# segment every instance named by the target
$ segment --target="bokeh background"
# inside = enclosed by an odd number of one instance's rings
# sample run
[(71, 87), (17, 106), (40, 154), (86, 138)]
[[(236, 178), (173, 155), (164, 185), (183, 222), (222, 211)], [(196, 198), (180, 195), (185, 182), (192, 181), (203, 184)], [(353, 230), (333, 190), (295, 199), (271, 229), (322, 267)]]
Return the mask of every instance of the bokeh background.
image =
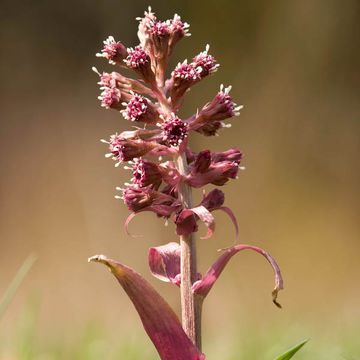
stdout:
[[(114, 200), (115, 188), (128, 179), (129, 174), (113, 167), (113, 163), (104, 159), (105, 148), (98, 140), (130, 126), (117, 112), (101, 110), (98, 100), (97, 76), (90, 70), (94, 66), (109, 71), (112, 67), (94, 56), (110, 33), (129, 46), (136, 45), (137, 18), (151, 4), (160, 19), (170, 18), (176, 12), (191, 24), (191, 36), (178, 45), (171, 66), (202, 51), (208, 42), (221, 67), (218, 72), (195, 87), (185, 102), (182, 114), (187, 117), (216, 94), (220, 83), (233, 85), (232, 95), (237, 102), (246, 105), (240, 117), (232, 120), (233, 127), (214, 138), (192, 137), (192, 147), (197, 150), (209, 147), (219, 151), (235, 146), (244, 150), (246, 171), (241, 172), (239, 180), (226, 185), (227, 203), (238, 216), (241, 241), (262, 246), (275, 256), (282, 268), (286, 290), (279, 295), (284, 310), (279, 310), (271, 303), (272, 273), (264, 259), (252, 253), (240, 253), (230, 264), (208, 298), (204, 310), (204, 350), (210, 359), (270, 359), (290, 345), (306, 338), (312, 339), (299, 359), (356, 359), (360, 357), (359, 324), (360, 319), (359, 166), (360, 3), (356, 0), (233, 1), (227, 0), (171, 1), (109, 0), (19, 1), (1, 0), (1, 109), (0, 294), (2, 294), (27, 255), (34, 252), (38, 259), (0, 324), (1, 359), (111, 359), (115, 349), (122, 359), (156, 359), (156, 355), (145, 335), (132, 305), (110, 275), (101, 267), (86, 263), (89, 256), (102, 252), (135, 268), (160, 290), (175, 309), (179, 311), (178, 290), (151, 278), (146, 261), (148, 247), (175, 240), (174, 228), (147, 214), (137, 217), (130, 226), (132, 232), (144, 234), (143, 238), (133, 239), (124, 234), (123, 224), (128, 212), (120, 202)], [(204, 271), (217, 255), (216, 249), (231, 245), (234, 240), (233, 228), (225, 216), (218, 212), (216, 233), (212, 240), (198, 241), (200, 268)]]

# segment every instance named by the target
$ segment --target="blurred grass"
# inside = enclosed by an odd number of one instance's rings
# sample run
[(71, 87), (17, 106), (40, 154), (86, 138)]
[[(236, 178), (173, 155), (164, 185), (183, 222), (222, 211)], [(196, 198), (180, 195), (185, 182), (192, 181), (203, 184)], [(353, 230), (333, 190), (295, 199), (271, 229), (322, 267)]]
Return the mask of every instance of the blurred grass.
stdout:
[[(67, 342), (64, 337), (54, 338), (46, 338), (36, 335), (37, 302), (33, 301), (20, 317), (20, 321), (16, 323), (12, 334), (1, 335), (0, 342), (0, 360), (61, 360), (65, 359), (80, 360), (117, 360), (121, 359), (130, 360), (155, 360), (159, 359), (154, 349), (143, 333), (139, 332), (120, 338), (116, 338), (116, 334), (106, 332), (102, 326), (94, 322), (90, 322), (79, 336)], [(220, 332), (218, 338), (211, 339), (205, 338), (205, 351), (208, 360), (216, 359), (229, 360), (262, 360), (267, 359), (271, 360), (299, 341), (306, 331), (298, 329), (273, 329), (266, 333), (254, 329), (245, 333), (226, 333)], [(324, 360), (338, 359), (343, 360), (352, 360), (359, 359), (360, 351), (360, 345), (358, 339), (359, 329), (354, 328), (335, 341), (324, 334), (320, 334), (314, 338), (298, 353), (292, 358), (296, 360), (307, 360), (311, 359)]]

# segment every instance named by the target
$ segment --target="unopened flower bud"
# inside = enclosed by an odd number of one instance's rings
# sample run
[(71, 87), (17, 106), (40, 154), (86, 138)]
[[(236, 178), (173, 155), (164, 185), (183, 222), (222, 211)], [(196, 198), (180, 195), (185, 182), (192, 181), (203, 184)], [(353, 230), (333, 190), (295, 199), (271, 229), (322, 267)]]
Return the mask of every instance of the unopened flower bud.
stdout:
[(202, 150), (197, 156), (193, 165), (192, 166), (192, 170), (195, 174), (197, 172), (202, 173), (208, 170), (209, 167), (211, 163), (211, 152), (208, 150)]
[(213, 190), (203, 197), (203, 198), (200, 204), (206, 208), (210, 211), (214, 210), (220, 207), (224, 204), (225, 198), (224, 194), (221, 190), (217, 189), (213, 189)]
[(191, 186), (198, 188), (210, 183), (215, 185), (222, 186), (231, 179), (236, 179), (242, 154), (236, 149), (232, 149), (223, 153), (216, 153), (212, 154), (207, 150), (200, 152), (197, 156), (195, 160), (190, 166), (190, 172), (186, 179)]
[(215, 153), (212, 154), (212, 159), (214, 162), (231, 161), (236, 163), (239, 165), (243, 157), (243, 154), (239, 149), (234, 148), (227, 150), (227, 151)]
[(159, 216), (167, 218), (171, 216), (174, 212), (178, 210), (181, 205), (178, 200), (170, 195), (154, 190), (149, 187), (141, 188), (131, 186), (123, 189), (123, 198), (124, 202), (130, 210), (134, 212), (145, 211), (150, 211), (154, 212)]
[(116, 42), (113, 36), (109, 36), (104, 42), (104, 46), (100, 53), (95, 54), (98, 57), (102, 57), (106, 58), (109, 62), (111, 64), (116, 64), (123, 65), (123, 61), (124, 59), (127, 55), (127, 51), (125, 46), (120, 42)]
[(182, 236), (182, 235), (186, 236), (190, 234), (198, 231), (198, 227), (197, 223), (198, 217), (194, 214), (192, 210), (188, 209), (184, 209), (178, 214), (177, 215), (175, 221), (176, 227), (176, 231), (177, 235)]

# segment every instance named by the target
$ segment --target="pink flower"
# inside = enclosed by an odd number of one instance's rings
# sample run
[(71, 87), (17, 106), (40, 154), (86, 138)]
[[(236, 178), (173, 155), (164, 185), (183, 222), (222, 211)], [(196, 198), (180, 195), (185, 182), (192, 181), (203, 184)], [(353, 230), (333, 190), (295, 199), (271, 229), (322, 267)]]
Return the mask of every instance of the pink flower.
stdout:
[(186, 179), (189, 184), (193, 187), (202, 187), (210, 183), (218, 186), (222, 186), (230, 179), (236, 179), (240, 162), (242, 158), (242, 153), (236, 149), (230, 149), (229, 151), (222, 153), (212, 153), (208, 150), (201, 151), (197, 156), (194, 162), (190, 166), (190, 172)]
[(126, 56), (127, 54), (126, 47), (120, 42), (116, 42), (113, 36), (109, 36), (104, 42), (104, 46), (100, 53), (95, 54), (98, 57), (103, 57), (110, 61), (108, 62), (111, 64), (118, 64), (122, 65), (123, 64), (123, 60)]
[(111, 88), (115, 87), (124, 92), (128, 92), (128, 93), (132, 91), (138, 93), (149, 96), (153, 96), (153, 92), (148, 88), (140, 82), (136, 80), (128, 78), (116, 72), (107, 73), (107, 72), (100, 73), (96, 68), (97, 67), (92, 67), (92, 69), (95, 73), (99, 75), (100, 79), (101, 80), (97, 83), (101, 86), (100, 89)]
[(151, 67), (150, 57), (141, 45), (139, 45), (134, 48), (128, 48), (127, 51), (128, 55), (124, 61), (127, 66), (131, 69), (135, 70), (142, 78), (145, 82), (154, 86), (155, 84), (155, 75)]
[(103, 90), (98, 98), (101, 102), (101, 106), (107, 109), (112, 108), (114, 108), (120, 111), (123, 107), (120, 102), (121, 98), (121, 93), (119, 89), (112, 87), (104, 87)]
[(148, 11), (144, 11), (144, 16), (143, 18), (139, 17), (135, 19), (139, 20), (138, 33), (137, 33), (140, 43), (143, 48), (148, 48), (147, 43), (149, 38), (150, 30), (156, 20), (156, 16), (155, 15), (152, 11), (151, 7), (148, 7)]
[(208, 53), (210, 46), (206, 44), (206, 50), (202, 52), (193, 58), (193, 63), (196, 69), (197, 68), (201, 68), (200, 77), (202, 78), (217, 71), (217, 70), (220, 65), (216, 63), (216, 62), (215, 58), (211, 55), (208, 54)]
[(139, 139), (133, 140), (135, 139), (125, 138), (120, 135), (116, 134), (111, 136), (109, 142), (103, 140), (102, 142), (109, 144), (110, 153), (105, 156), (110, 157), (117, 162), (116, 166), (118, 166), (121, 162), (133, 160), (134, 158), (138, 158), (146, 154), (152, 150), (156, 145), (151, 142), (149, 142)]
[(149, 100), (142, 96), (138, 94), (132, 93), (132, 99), (127, 103), (122, 104), (127, 107), (123, 110), (121, 112), (125, 119), (138, 122), (143, 122), (149, 124), (156, 124), (159, 120), (159, 114), (154, 104)]
[(170, 92), (171, 102), (175, 108), (181, 101), (183, 97), (190, 87), (197, 83), (201, 78), (200, 73), (201, 75), (202, 69), (196, 66), (193, 62), (189, 64), (186, 59), (183, 63), (178, 63), (178, 64), (172, 73), (172, 83), (170, 88)]
[(151, 211), (157, 214), (158, 216), (168, 218), (176, 211), (181, 207), (181, 205), (178, 199), (171, 196), (155, 190), (150, 187), (141, 188), (133, 186), (129, 186), (124, 189), (121, 189), (122, 193), (122, 198), (130, 211), (134, 213), (138, 213), (144, 211)]
[(163, 140), (166, 145), (170, 147), (178, 147), (184, 140), (187, 136), (188, 132), (188, 125), (173, 114), (171, 117), (161, 124), (161, 128), (163, 131)]
[(150, 59), (148, 55), (143, 48), (139, 45), (134, 48), (128, 48), (127, 50), (127, 54), (128, 54), (125, 60), (126, 65), (130, 68), (135, 69), (149, 65)]
[[(195, 130), (202, 133), (206, 135), (214, 135), (220, 127), (229, 127), (220, 121), (234, 116), (238, 116), (243, 106), (237, 106), (233, 101), (229, 93), (232, 87), (230, 86), (226, 88), (221, 84), (220, 90), (211, 102), (205, 105), (196, 116), (192, 117), (189, 121), (190, 127), (191, 130)], [(216, 124), (215, 129), (213, 124)]]
[(181, 17), (177, 14), (175, 14), (173, 19), (171, 20), (170, 29), (169, 50), (169, 55), (172, 53), (173, 49), (177, 42), (181, 40), (184, 37), (186, 37), (191, 35), (188, 31), (189, 26), (186, 22), (182, 22)]
[(149, 186), (155, 189), (158, 189), (162, 182), (163, 178), (163, 171), (160, 166), (150, 161), (142, 159), (135, 159), (132, 168), (132, 172), (133, 176), (132, 181), (134, 185), (141, 187), (145, 187)]

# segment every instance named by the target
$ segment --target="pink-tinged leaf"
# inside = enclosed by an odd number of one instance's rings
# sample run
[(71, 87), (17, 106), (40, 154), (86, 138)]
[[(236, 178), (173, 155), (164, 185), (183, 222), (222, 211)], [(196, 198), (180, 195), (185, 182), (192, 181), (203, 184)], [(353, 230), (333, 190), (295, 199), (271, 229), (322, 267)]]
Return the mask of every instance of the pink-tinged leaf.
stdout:
[(211, 237), (212, 236), (215, 229), (215, 221), (214, 217), (210, 212), (208, 209), (201, 205), (190, 210), (194, 213), (204, 222), (208, 229), (207, 234), (203, 237), (200, 238), (202, 239), (207, 239)]
[(89, 259), (89, 261), (98, 262), (105, 264), (113, 274), (129, 297), (136, 309), (140, 317), (145, 330), (156, 348), (162, 360), (204, 360), (205, 356), (200, 352), (185, 333), (176, 315), (169, 305), (143, 277), (130, 268), (116, 261), (109, 259), (102, 255), (97, 255)]
[(273, 301), (275, 305), (281, 308), (281, 305), (277, 301), (277, 297), (278, 293), (283, 287), (283, 281), (280, 269), (278, 265), (272, 256), (264, 250), (258, 247), (244, 244), (240, 244), (223, 250), (225, 251), (218, 259), (209, 269), (202, 279), (194, 283), (192, 288), (193, 292), (205, 298), (217, 280), (227, 264), (232, 257), (234, 255), (240, 251), (245, 250), (252, 250), (264, 256), (268, 261), (272, 267), (274, 271), (275, 277), (275, 287), (272, 293)]
[(218, 210), (221, 210), (227, 214), (230, 218), (235, 228), (235, 233), (237, 239), (239, 234), (239, 229), (237, 220), (232, 210), (228, 207), (222, 206), (223, 207), (219, 207)]
[(180, 285), (180, 263), (181, 249), (179, 244), (174, 242), (167, 243), (169, 244), (156, 247), (149, 248), (148, 258), (150, 270), (153, 275), (157, 278), (165, 282), (170, 282), (176, 285)]

